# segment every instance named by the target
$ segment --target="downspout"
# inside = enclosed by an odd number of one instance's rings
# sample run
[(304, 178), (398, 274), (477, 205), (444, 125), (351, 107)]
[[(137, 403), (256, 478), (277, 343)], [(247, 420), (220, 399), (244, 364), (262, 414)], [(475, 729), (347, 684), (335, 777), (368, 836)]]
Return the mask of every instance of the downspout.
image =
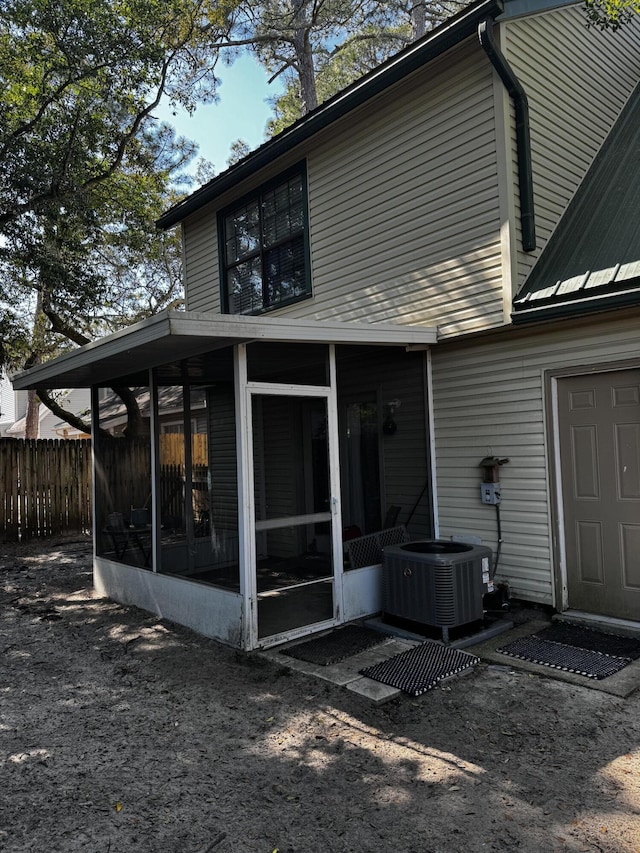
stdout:
[(520, 201), (520, 212), (523, 250), (529, 252), (536, 249), (531, 149), (528, 101), (523, 87), (495, 42), (493, 35), (493, 19), (487, 19), (478, 24), (478, 34), (481, 45), (498, 74), (514, 103), (516, 122), (517, 164)]

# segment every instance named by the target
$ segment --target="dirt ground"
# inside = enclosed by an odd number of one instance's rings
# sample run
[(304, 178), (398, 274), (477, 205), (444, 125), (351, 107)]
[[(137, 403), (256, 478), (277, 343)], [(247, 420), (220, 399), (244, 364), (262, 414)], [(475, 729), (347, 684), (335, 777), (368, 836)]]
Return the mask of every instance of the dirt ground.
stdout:
[(0, 546), (0, 648), (2, 655), (0, 722), (0, 850), (102, 853), (317, 853), (374, 851), (400, 853), (448, 853), (484, 851), (640, 851), (640, 694), (624, 700), (594, 690), (483, 663), (470, 674), (413, 700), (405, 696), (379, 708), (341, 688), (292, 672), (257, 655), (245, 656), (149, 614), (96, 597), (91, 588), (91, 558), (87, 542), (24, 547)]

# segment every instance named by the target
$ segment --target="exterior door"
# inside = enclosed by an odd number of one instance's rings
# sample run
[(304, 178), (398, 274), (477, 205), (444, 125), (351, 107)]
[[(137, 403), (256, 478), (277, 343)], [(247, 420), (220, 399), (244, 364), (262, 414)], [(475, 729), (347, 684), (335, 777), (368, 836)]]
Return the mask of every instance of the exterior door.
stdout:
[(252, 582), (259, 643), (264, 645), (266, 639), (309, 633), (313, 626), (325, 627), (336, 623), (339, 617), (340, 590), (336, 589), (342, 568), (335, 556), (341, 553), (341, 533), (338, 510), (339, 473), (337, 469), (337, 454), (332, 449), (336, 418), (327, 391), (306, 388), (297, 393), (293, 386), (283, 389), (256, 384), (251, 389), (251, 447), (253, 462), (253, 506), (254, 568)]
[(640, 370), (634, 369), (558, 380), (558, 413), (568, 599), (569, 608), (625, 619), (640, 620)]

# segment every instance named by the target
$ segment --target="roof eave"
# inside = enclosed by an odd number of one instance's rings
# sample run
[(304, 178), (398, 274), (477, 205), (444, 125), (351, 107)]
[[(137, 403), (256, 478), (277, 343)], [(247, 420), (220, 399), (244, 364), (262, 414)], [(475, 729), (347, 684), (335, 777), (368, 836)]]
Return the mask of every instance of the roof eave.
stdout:
[(532, 307), (526, 307), (517, 308), (512, 312), (511, 317), (513, 324), (518, 325), (556, 319), (565, 319), (592, 313), (598, 313), (619, 308), (640, 305), (640, 278), (629, 283), (634, 286), (629, 290), (620, 293), (597, 296), (590, 299), (570, 300)]
[(14, 389), (90, 387), (96, 385), (108, 385), (130, 375), (132, 370), (138, 372), (241, 343), (256, 341), (284, 342), (305, 344), (309, 343), (398, 346), (428, 346), (437, 342), (437, 330), (431, 327), (385, 324), (370, 324), (222, 315), (167, 311), (19, 374), (13, 378)]

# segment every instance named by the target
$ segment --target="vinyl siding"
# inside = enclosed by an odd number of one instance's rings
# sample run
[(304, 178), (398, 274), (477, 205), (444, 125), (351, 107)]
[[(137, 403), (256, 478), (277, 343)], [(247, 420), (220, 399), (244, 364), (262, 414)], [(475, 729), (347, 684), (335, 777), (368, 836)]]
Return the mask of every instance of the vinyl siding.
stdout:
[[(313, 297), (274, 312), (277, 316), (354, 321), (440, 324), (443, 336), (502, 323), (502, 278), (492, 68), (474, 38), (420, 71), (310, 140), (296, 155), (307, 159)], [(185, 248), (188, 310), (218, 311), (219, 306), (215, 211), (211, 209), (185, 224)]]
[(217, 225), (215, 214), (205, 212), (191, 219), (183, 227), (184, 266), (185, 270), (185, 307), (187, 311), (220, 313), (219, 263), (218, 248)]
[(547, 604), (554, 604), (551, 511), (548, 461), (554, 449), (548, 446), (546, 427), (545, 371), (576, 367), (576, 373), (588, 371), (589, 365), (611, 364), (628, 359), (638, 359), (638, 317), (613, 317), (605, 322), (559, 325), (542, 333), (515, 337), (511, 335), (473, 345), (434, 347), (433, 352), (433, 397), (435, 430), (437, 493), (440, 535), (446, 537), (467, 534), (481, 537), (483, 543), (495, 549), (497, 536), (495, 508), (481, 504), (479, 490), (481, 474), (478, 464), (486, 454), (509, 458), (509, 463), (501, 467), (502, 501), (501, 511), (503, 543), (498, 575), (509, 580), (514, 596)]
[[(217, 201), (220, 209), (304, 157), (307, 162), (312, 281), (312, 297), (273, 312), (274, 316), (348, 321), (393, 322), (437, 325), (443, 338), (502, 324), (510, 309), (510, 255), (515, 254), (514, 292), (522, 283), (551, 234), (640, 75), (640, 21), (612, 34), (586, 28), (581, 7), (569, 7), (504, 23), (500, 28), (500, 45), (529, 97), (538, 250), (530, 254), (521, 251), (513, 107), (476, 39), (472, 38), (332, 125)], [(220, 312), (216, 209), (212, 205), (184, 223), (187, 309)], [(499, 180), (515, 189), (513, 204), (499, 190)], [(504, 153), (503, 103), (507, 111), (507, 149)], [(503, 227), (509, 216), (514, 217), (510, 237)]]
[(2, 373), (0, 373), (0, 423), (5, 423), (9, 425), (16, 420), (15, 407), (15, 401), (13, 387), (9, 379)]
[[(574, 6), (509, 22), (501, 34), (503, 51), (526, 92), (529, 101), (536, 224), (538, 249), (532, 253), (524, 253), (519, 247), (517, 286), (523, 283), (629, 96), (640, 79), (640, 19), (614, 33), (586, 28), (583, 7)], [(512, 167), (515, 175), (515, 133), (512, 114)], [(520, 248), (519, 211), (516, 212), (517, 240)]]
[(411, 80), (387, 93), (375, 107), (362, 108), (319, 146), (308, 160), (313, 284), (313, 299), (290, 307), (285, 313), (292, 316), (375, 322), (401, 322), (439, 325), (441, 335), (499, 323), (502, 319), (498, 192), (491, 68), (475, 43), (468, 43), (412, 76)]
[(229, 534), (236, 539), (238, 532), (238, 505), (235, 408), (233, 386), (218, 382), (215, 388), (207, 390), (208, 422), (208, 451), (212, 531), (223, 538)]

